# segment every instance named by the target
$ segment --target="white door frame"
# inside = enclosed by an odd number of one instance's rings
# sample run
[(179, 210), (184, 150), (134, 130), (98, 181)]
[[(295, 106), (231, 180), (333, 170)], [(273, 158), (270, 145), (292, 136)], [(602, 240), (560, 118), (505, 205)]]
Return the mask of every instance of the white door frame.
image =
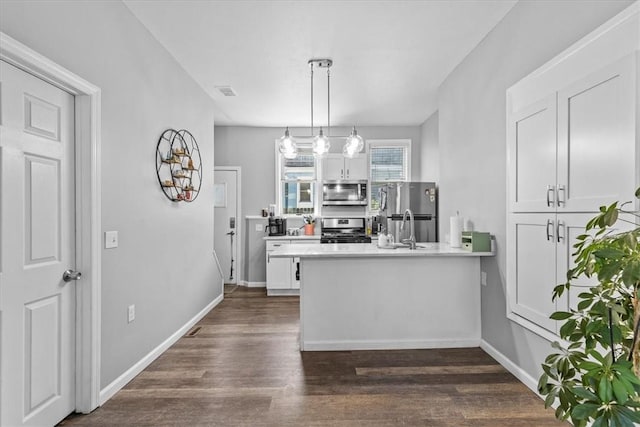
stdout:
[[(241, 217), (241, 181), (242, 183), (241, 174), (241, 166), (214, 166), (214, 177), (215, 175), (215, 171), (235, 171), (237, 178), (236, 212), (236, 239), (237, 253), (238, 255), (236, 261), (236, 284), (241, 285), (244, 273), (243, 267), (244, 261), (243, 253), (244, 247), (242, 238), (243, 234), (243, 227)], [(224, 274), (223, 276), (223, 283), (224, 281)], [(214, 248), (215, 246), (215, 240), (214, 242)]]
[(76, 269), (82, 272), (82, 278), (77, 284), (76, 301), (76, 412), (87, 413), (98, 407), (100, 387), (100, 364), (101, 318), (100, 314), (101, 284), (101, 155), (100, 151), (101, 125), (101, 89), (53, 62), (0, 31), (0, 59), (5, 61), (74, 95), (75, 99), (75, 134), (76, 146), (75, 150), (76, 222)]

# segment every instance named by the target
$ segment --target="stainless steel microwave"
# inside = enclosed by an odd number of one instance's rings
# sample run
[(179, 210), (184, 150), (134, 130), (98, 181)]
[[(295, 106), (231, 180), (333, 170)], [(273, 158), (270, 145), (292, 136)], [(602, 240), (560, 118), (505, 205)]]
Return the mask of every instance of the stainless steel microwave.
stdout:
[(322, 203), (324, 206), (339, 205), (346, 206), (350, 205), (367, 206), (367, 180), (352, 181), (336, 180), (334, 181), (323, 181), (323, 199)]

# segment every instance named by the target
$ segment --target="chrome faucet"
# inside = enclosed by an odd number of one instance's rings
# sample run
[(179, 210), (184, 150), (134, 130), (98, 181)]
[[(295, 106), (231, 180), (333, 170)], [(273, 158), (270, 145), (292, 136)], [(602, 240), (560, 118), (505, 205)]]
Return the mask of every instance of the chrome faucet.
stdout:
[(409, 213), (410, 231), (410, 235), (408, 239), (404, 239), (400, 242), (409, 244), (409, 249), (415, 250), (416, 248), (415, 229), (413, 212), (409, 209), (406, 209), (403, 215), (403, 219), (401, 227), (401, 231), (404, 231), (407, 215)]

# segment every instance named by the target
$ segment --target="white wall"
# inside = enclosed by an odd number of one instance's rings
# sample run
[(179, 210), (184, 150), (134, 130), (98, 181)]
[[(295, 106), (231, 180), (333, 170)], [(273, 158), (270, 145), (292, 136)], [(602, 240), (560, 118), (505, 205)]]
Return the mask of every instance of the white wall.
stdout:
[[(146, 30), (120, 1), (71, 1), (41, 2), (3, 0), (0, 4), (0, 30), (101, 88), (102, 96), (102, 230), (118, 230), (120, 247), (102, 252), (102, 299), (101, 388), (105, 387), (167, 338), (222, 293), (221, 282), (212, 260), (213, 242), (213, 102)], [(190, 130), (200, 145), (204, 170), (203, 191), (194, 203), (173, 203), (166, 199), (158, 185), (155, 167), (155, 145), (162, 131), (170, 127)], [(136, 304), (136, 321), (127, 324), (127, 307)]]
[[(497, 236), (497, 257), (483, 259), (482, 269), (488, 273), (488, 285), (482, 287), (482, 338), (536, 380), (541, 372), (540, 364), (550, 349), (548, 342), (506, 318), (505, 277), (506, 191), (505, 90), (629, 5), (632, 1), (570, 1), (548, 2), (520, 1), (452, 73), (441, 86), (439, 94), (440, 206), (440, 218), (446, 218), (460, 209), (461, 215), (472, 218), (476, 230), (489, 231)], [(440, 221), (440, 236), (448, 233), (447, 221)]]
[(420, 164), (420, 176), (419, 180), (425, 182), (439, 182), (440, 172), (439, 143), (439, 114), (436, 110), (421, 126), (421, 141)]

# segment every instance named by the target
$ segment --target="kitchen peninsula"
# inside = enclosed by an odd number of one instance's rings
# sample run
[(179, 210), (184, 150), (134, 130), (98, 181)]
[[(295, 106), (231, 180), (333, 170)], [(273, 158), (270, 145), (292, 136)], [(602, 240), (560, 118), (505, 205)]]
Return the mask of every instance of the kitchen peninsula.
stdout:
[(269, 256), (276, 258), (300, 257), (300, 347), (301, 351), (429, 348), (450, 347), (471, 347), (480, 345), (480, 285), (481, 279), (480, 256), (492, 256), (493, 252), (470, 252), (441, 243), (419, 243), (417, 249), (411, 251), (408, 247), (380, 248), (373, 244), (306, 244), (284, 245)]

